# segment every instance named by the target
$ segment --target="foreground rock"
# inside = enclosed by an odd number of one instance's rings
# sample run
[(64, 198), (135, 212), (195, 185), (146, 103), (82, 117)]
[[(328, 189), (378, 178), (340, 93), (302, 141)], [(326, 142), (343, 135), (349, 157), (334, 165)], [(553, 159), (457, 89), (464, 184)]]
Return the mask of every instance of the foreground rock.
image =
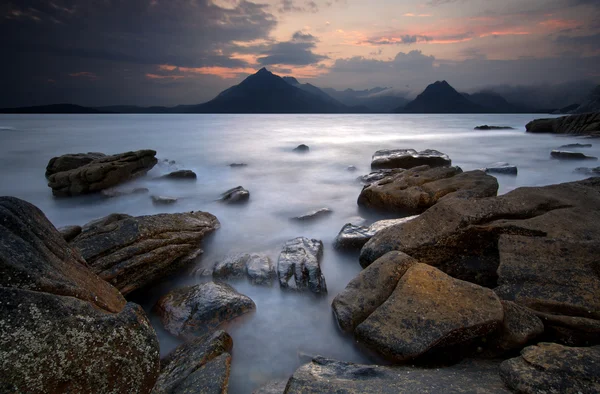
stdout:
[(243, 253), (229, 256), (215, 264), (212, 275), (217, 278), (227, 279), (248, 276), (253, 284), (262, 285), (270, 285), (275, 275), (275, 270), (270, 258), (268, 256), (255, 253)]
[(0, 391), (37, 393), (56, 392), (103, 392), (108, 393), (137, 392), (146, 393), (150, 391), (158, 375), (159, 363), (159, 349), (156, 335), (140, 306), (127, 302), (117, 290), (91, 272), (78, 251), (70, 247), (41, 211), (27, 202), (11, 197), (1, 197), (0, 202), (0, 319)]
[(588, 348), (574, 348), (552, 343), (542, 343), (524, 349), (519, 357), (505, 361), (500, 365), (500, 376), (508, 388), (520, 393), (577, 393), (588, 394), (600, 392), (600, 346)]
[(398, 149), (394, 150), (379, 150), (372, 156), (371, 169), (393, 169), (397, 168), (408, 169), (415, 167), (426, 165), (432, 167), (448, 166), (451, 165), (451, 159), (445, 154), (436, 150), (429, 149), (419, 152), (413, 149)]
[(383, 170), (378, 170), (362, 176), (358, 177), (357, 180), (366, 185), (368, 185), (372, 183), (383, 179), (391, 175), (404, 171), (403, 169), (381, 169)]
[(544, 333), (544, 325), (541, 319), (536, 316), (532, 311), (513, 302), (501, 300), (504, 313), (504, 317), (498, 337), (493, 338), (491, 342), (487, 344), (487, 353), (491, 356), (501, 355), (509, 351), (522, 348)]
[(83, 232), (72, 241), (72, 245), (79, 250), (93, 271), (103, 279), (117, 287), (122, 294), (127, 294), (165, 276), (191, 262), (203, 252), (199, 245), (205, 236), (220, 226), (216, 217), (208, 213), (198, 211), (188, 213), (162, 214), (136, 217), (120, 214), (113, 214), (84, 226)]
[(514, 130), (514, 128), (509, 126), (500, 126), (480, 125), (482, 126), (477, 126), (473, 129), (478, 130)]
[(556, 118), (538, 119), (529, 122), (526, 126), (526, 131), (533, 133), (547, 133), (564, 134), (587, 135), (593, 135), (600, 132), (600, 112), (594, 112), (577, 115), (565, 116)]
[(83, 166), (90, 163), (95, 160), (106, 156), (105, 154), (97, 152), (89, 152), (87, 153), (67, 154), (57, 157), (51, 158), (47, 166), (45, 174), (47, 178), (56, 173), (72, 170)]
[(160, 179), (184, 180), (196, 180), (197, 176), (195, 172), (190, 170), (178, 170), (162, 176), (161, 175)]
[(70, 226), (65, 226), (58, 229), (59, 233), (61, 234), (65, 241), (69, 242), (82, 232), (82, 226), (72, 225)]
[(485, 361), (468, 361), (446, 368), (424, 369), (409, 367), (389, 367), (373, 365), (363, 365), (348, 363), (317, 357), (310, 363), (298, 368), (288, 382), (286, 394), (315, 393), (380, 393), (384, 394), (411, 393), (478, 393), (482, 394), (509, 393), (504, 386), (498, 374), (498, 367), (497, 363)]
[(243, 186), (239, 186), (234, 188), (230, 189), (223, 193), (221, 195), (220, 201), (229, 204), (234, 204), (243, 203), (248, 201), (250, 196), (250, 192), (242, 187)]
[(287, 289), (299, 291), (309, 290), (316, 294), (323, 294), (327, 292), (326, 282), (324, 276), (321, 271), (320, 263), (323, 253), (323, 246), (322, 241), (300, 237), (286, 242), (281, 253), (280, 253), (277, 265), (277, 272), (281, 289)]
[(219, 394), (227, 392), (233, 343), (232, 338), (225, 331), (218, 331), (213, 334), (202, 337), (180, 346), (162, 360), (162, 366), (160, 375), (151, 394), (165, 394), (194, 393)]
[(464, 173), (459, 167), (443, 167), (431, 168), (427, 166), (422, 166), (400, 172), (396, 172), (389, 176), (364, 187), (357, 201), (359, 205), (366, 207), (383, 211), (399, 213), (412, 212), (420, 213), (434, 205), (439, 201), (450, 198), (476, 198), (487, 197), (496, 195), (498, 188), (498, 183), (495, 177), (487, 175), (482, 171), (472, 171)]
[(585, 154), (578, 152), (562, 151), (555, 150), (551, 151), (551, 157), (556, 159), (575, 160), (598, 160), (598, 158), (589, 156), (586, 156)]
[(499, 174), (508, 175), (517, 175), (518, 171), (517, 166), (504, 162), (497, 162), (483, 169), (487, 173)]
[(366, 242), (370, 239), (378, 232), (388, 227), (405, 223), (417, 217), (416, 215), (403, 218), (377, 221), (368, 227), (354, 225), (350, 223), (345, 224), (336, 237), (334, 241), (334, 246), (336, 249), (345, 250), (359, 249), (363, 247)]
[(139, 150), (141, 151), (129, 152), (108, 156), (98, 158), (82, 166), (69, 170), (55, 173), (50, 176), (48, 186), (52, 188), (54, 196), (69, 196), (97, 192), (112, 187), (146, 173), (157, 163), (156, 152), (152, 150)]
[(327, 208), (320, 208), (322, 209), (315, 210), (299, 216), (291, 218), (292, 220), (304, 222), (319, 219), (328, 216), (334, 212), (331, 209)]
[(157, 313), (166, 330), (172, 334), (188, 340), (200, 336), (205, 335), (216, 329), (222, 324), (251, 311), (256, 309), (254, 302), (248, 297), (235, 291), (230, 285), (223, 283), (209, 282), (174, 290), (160, 298), (155, 307)]
[(574, 170), (574, 172), (590, 176), (600, 176), (600, 167), (590, 168), (583, 167), (579, 167)]

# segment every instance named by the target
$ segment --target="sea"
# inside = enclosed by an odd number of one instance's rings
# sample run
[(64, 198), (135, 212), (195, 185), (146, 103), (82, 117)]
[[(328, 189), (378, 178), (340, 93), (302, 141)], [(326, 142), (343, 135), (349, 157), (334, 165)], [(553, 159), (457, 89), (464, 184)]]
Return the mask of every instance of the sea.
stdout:
[[(466, 171), (482, 168), (496, 162), (506, 162), (518, 166), (518, 176), (497, 175), (500, 195), (522, 186), (539, 186), (585, 179), (573, 169), (583, 166), (596, 167), (598, 162), (562, 161), (550, 159), (550, 151), (569, 143), (592, 143), (594, 147), (578, 150), (592, 156), (600, 156), (600, 143), (580, 137), (525, 133), (525, 123), (541, 116), (532, 114), (422, 115), (397, 114), (381, 115), (131, 115), (104, 114), (100, 115), (0, 115), (0, 195), (16, 196), (37, 205), (55, 226), (80, 225), (112, 213), (143, 215), (203, 210), (216, 215), (222, 226), (203, 242), (204, 252), (193, 266), (145, 290), (133, 294), (128, 298), (144, 306), (158, 334), (162, 356), (174, 349), (181, 342), (163, 330), (152, 309), (158, 298), (172, 289), (208, 280), (198, 273), (228, 255), (246, 252), (267, 253), (275, 264), (283, 244), (288, 240), (301, 236), (322, 240), (324, 253), (321, 265), (327, 284), (327, 296), (283, 292), (275, 281), (273, 287), (257, 287), (243, 280), (229, 282), (235, 289), (253, 299), (257, 307), (256, 311), (232, 322), (225, 327), (234, 340), (229, 393), (249, 393), (269, 381), (286, 379), (310, 356), (318, 355), (348, 362), (372, 363), (381, 361), (366, 352), (351, 338), (341, 334), (332, 315), (331, 301), (361, 271), (357, 252), (338, 252), (333, 247), (333, 240), (345, 223), (369, 223), (392, 216), (360, 210), (356, 201), (363, 186), (356, 178), (370, 172), (371, 155), (379, 149), (413, 148), (417, 150), (436, 149), (449, 155), (453, 163)], [(138, 178), (123, 188), (147, 187), (151, 193), (110, 198), (94, 195), (54, 199), (44, 175), (46, 165), (52, 157), (68, 153), (99, 152), (110, 154), (141, 149), (156, 149), (159, 162), (144, 178)], [(250, 190), (250, 200), (244, 205), (226, 205), (218, 202), (221, 193), (238, 185)], [(197, 182), (155, 181), (154, 177), (179, 169), (191, 169), (198, 175)], [(321, 208), (332, 209), (332, 214), (315, 221), (296, 222), (289, 219)], [(171, 196), (179, 199), (175, 204), (167, 206), (154, 205), (149, 195)], [(483, 124), (514, 127), (510, 130), (477, 131), (473, 128)], [(309, 145), (309, 153), (300, 154), (292, 150), (300, 144)], [(230, 163), (246, 163), (244, 167), (230, 167)]]

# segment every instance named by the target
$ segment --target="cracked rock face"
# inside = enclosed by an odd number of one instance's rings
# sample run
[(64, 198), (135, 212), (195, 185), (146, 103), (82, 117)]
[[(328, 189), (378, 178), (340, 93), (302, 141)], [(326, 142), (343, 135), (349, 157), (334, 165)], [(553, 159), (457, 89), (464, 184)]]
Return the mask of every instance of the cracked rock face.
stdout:
[(321, 271), (320, 262), (323, 252), (323, 246), (322, 241), (300, 237), (286, 242), (279, 257), (277, 265), (277, 269), (280, 286), (283, 289), (302, 291), (309, 290), (316, 294), (325, 294), (327, 290), (325, 279)]
[(427, 165), (431, 167), (450, 166), (451, 162), (450, 158), (445, 154), (436, 150), (429, 149), (419, 152), (413, 149), (397, 149), (393, 150), (379, 150), (372, 156), (371, 169), (393, 169), (397, 168), (408, 169), (419, 166)]
[(90, 163), (95, 160), (106, 156), (105, 154), (97, 152), (90, 152), (86, 153), (68, 154), (52, 158), (47, 165), (45, 176), (48, 177), (56, 173), (75, 169)]

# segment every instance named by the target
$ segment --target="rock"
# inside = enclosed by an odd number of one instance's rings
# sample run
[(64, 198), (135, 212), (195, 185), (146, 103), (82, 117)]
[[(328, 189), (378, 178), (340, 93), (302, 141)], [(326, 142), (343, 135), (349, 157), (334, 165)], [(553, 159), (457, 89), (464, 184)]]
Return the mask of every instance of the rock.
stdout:
[(598, 158), (590, 156), (586, 156), (585, 154), (578, 152), (562, 151), (555, 150), (551, 151), (551, 157), (557, 159), (582, 160), (598, 160)]
[(352, 172), (357, 171), (357, 167), (353, 165), (351, 165), (347, 167), (346, 166), (346, 170)]
[(530, 122), (526, 125), (526, 131), (533, 133), (549, 133), (564, 134), (587, 135), (591, 135), (600, 131), (600, 112), (594, 112), (579, 115), (565, 116), (556, 118), (544, 119), (537, 119)]
[(224, 259), (216, 263), (213, 270), (213, 276), (217, 278), (227, 279), (232, 278), (245, 276), (247, 268), (246, 269), (247, 262), (250, 258), (250, 254), (240, 254), (228, 256)]
[(209, 335), (196, 339), (180, 346), (162, 360), (162, 366), (161, 373), (151, 394), (202, 393), (212, 393), (219, 394), (227, 392), (233, 342), (232, 338), (225, 332), (221, 330)]
[(517, 166), (504, 162), (500, 162), (492, 164), (491, 165), (483, 169), (481, 169), (487, 173), (502, 174), (509, 175), (513, 175), (517, 176), (518, 172)]
[(128, 215), (116, 214), (91, 222), (83, 227), (83, 232), (72, 241), (72, 245), (79, 250), (93, 271), (103, 279), (117, 287), (121, 293), (126, 294), (159, 279), (193, 261), (202, 251), (200, 244), (205, 236), (220, 226), (216, 217), (206, 212), (197, 211), (188, 213), (164, 214), (134, 217)]
[(159, 373), (159, 350), (157, 337), (141, 307), (127, 302), (116, 289), (91, 272), (78, 251), (70, 247), (41, 211), (27, 202), (11, 197), (0, 197), (0, 327), (0, 391), (37, 393), (56, 392), (99, 392), (110, 393), (133, 392), (150, 392)]
[(288, 289), (300, 291), (309, 290), (314, 293), (319, 294), (325, 294), (327, 290), (325, 279), (320, 268), (320, 262), (323, 252), (323, 246), (322, 242), (318, 240), (299, 237), (286, 242), (279, 256), (277, 267), (279, 281), (281, 289)]
[(336, 296), (332, 303), (332, 308), (340, 328), (346, 332), (351, 332), (387, 300), (394, 291), (399, 280), (411, 266), (418, 262), (404, 253), (396, 252), (390, 252), (379, 259), (364, 270), (346, 286), (345, 290)]
[(445, 368), (437, 368), (425, 369), (410, 367), (393, 367), (373, 365), (364, 365), (348, 363), (317, 357), (310, 363), (302, 366), (294, 372), (287, 385), (286, 394), (315, 393), (376, 393), (380, 394), (419, 393), (470, 393), (491, 394), (510, 393), (504, 386), (498, 374), (498, 363), (487, 361), (467, 361)]
[(370, 184), (377, 181), (381, 180), (393, 174), (401, 173), (405, 170), (401, 169), (384, 169), (382, 170), (378, 170), (366, 175), (357, 178), (357, 180), (366, 185)]
[(451, 160), (447, 155), (436, 150), (429, 149), (419, 152), (413, 149), (398, 149), (394, 150), (379, 150), (372, 156), (371, 169), (393, 169), (397, 168), (408, 169), (415, 167), (427, 165), (431, 167), (451, 166)]
[(328, 216), (333, 212), (331, 209), (327, 208), (322, 208), (317, 210), (309, 212), (303, 215), (291, 218), (292, 220), (299, 221), (307, 221), (314, 220)]
[(197, 176), (195, 172), (191, 170), (178, 170), (162, 176), (161, 175), (160, 179), (164, 179), (185, 180), (196, 180)]
[(134, 194), (142, 194), (149, 193), (149, 189), (144, 187), (138, 187), (140, 188), (136, 188), (127, 190), (123, 190), (115, 188), (111, 188), (102, 190), (101, 193), (103, 196), (111, 198), (117, 197)]
[(271, 285), (272, 282), (275, 276), (275, 269), (271, 260), (268, 256), (264, 255), (256, 254), (251, 254), (246, 264), (247, 274), (251, 282), (256, 285)]
[(247, 202), (249, 199), (250, 195), (249, 191), (240, 186), (233, 188), (228, 190), (221, 195), (220, 201), (225, 202), (223, 203), (233, 204)]
[(534, 339), (544, 333), (544, 324), (532, 311), (513, 302), (501, 300), (504, 312), (504, 318), (501, 328), (499, 337), (493, 340), (488, 346), (495, 356), (497, 354), (502, 354), (508, 351), (522, 348)]
[(576, 143), (572, 144), (568, 144), (560, 146), (560, 148), (591, 148), (592, 146), (592, 144), (585, 144)]
[(268, 383), (253, 391), (252, 394), (284, 394), (287, 385), (288, 379), (285, 380), (268, 382)]
[(398, 219), (382, 220), (374, 223), (368, 227), (354, 225), (350, 223), (346, 224), (339, 232), (334, 241), (334, 247), (337, 249), (359, 249), (363, 247), (366, 242), (378, 232), (388, 227), (405, 223), (417, 217), (417, 215)]
[(228, 165), (233, 168), (245, 167), (248, 165), (245, 163), (232, 163)]
[(65, 241), (69, 242), (75, 238), (75, 237), (81, 233), (82, 229), (82, 227), (77, 225), (71, 225), (69, 226), (65, 226), (58, 229), (59, 232), (64, 239)]
[(152, 202), (157, 205), (170, 205), (175, 203), (179, 200), (175, 197), (166, 196), (162, 196), (152, 195), (151, 198)]
[(224, 323), (256, 309), (254, 302), (248, 297), (237, 292), (233, 287), (224, 283), (207, 282), (201, 284), (179, 288), (172, 291), (160, 298), (155, 307), (156, 312), (167, 332), (187, 340), (210, 333)]
[(47, 178), (56, 173), (65, 171), (69, 171), (83, 166), (90, 163), (95, 160), (106, 156), (105, 154), (97, 152), (90, 152), (86, 153), (68, 154), (52, 158), (47, 165), (45, 175)]
[(498, 126), (480, 125), (482, 126), (477, 126), (473, 129), (478, 130), (514, 130), (514, 128), (509, 126)]
[(305, 153), (309, 151), (309, 147), (308, 146), (304, 144), (301, 144), (294, 148), (293, 151), (301, 153)]
[(600, 167), (593, 168), (579, 167), (574, 170), (574, 172), (582, 174), (589, 176), (600, 176)]
[(142, 150), (134, 152), (129, 152), (98, 158), (82, 166), (66, 171), (58, 172), (50, 175), (48, 186), (52, 188), (54, 196), (69, 196), (97, 192), (112, 187), (136, 177), (144, 174), (148, 171), (157, 163), (156, 152), (152, 150)]
[(504, 361), (500, 367), (500, 376), (508, 388), (520, 393), (580, 393), (584, 394), (600, 392), (600, 346), (588, 348), (574, 348), (552, 343), (541, 343), (537, 345), (525, 348), (519, 357)]
[(464, 173), (459, 167), (443, 167), (431, 168), (427, 166), (423, 166), (397, 173), (364, 187), (358, 199), (358, 205), (383, 211), (399, 213), (413, 212), (421, 213), (441, 200), (449, 198), (476, 198), (487, 197), (496, 195), (498, 188), (497, 180), (481, 171), (472, 171)]
[(437, 352), (449, 347), (464, 347), (469, 345), (475, 340), (494, 333), (503, 321), (503, 309), (499, 299), (492, 290), (467, 282), (452, 278), (441, 271), (425, 264), (417, 263), (408, 268), (399, 281), (395, 289), (388, 299), (355, 328), (355, 332), (357, 339), (382, 355), (392, 360), (401, 362)]

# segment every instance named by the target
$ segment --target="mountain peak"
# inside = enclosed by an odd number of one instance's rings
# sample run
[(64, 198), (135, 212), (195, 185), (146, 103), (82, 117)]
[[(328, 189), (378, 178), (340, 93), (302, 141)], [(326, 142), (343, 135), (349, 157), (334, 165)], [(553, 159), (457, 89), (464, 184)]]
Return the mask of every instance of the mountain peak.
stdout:
[(271, 72), (267, 70), (267, 68), (266, 67), (262, 67), (256, 74), (258, 75), (265, 74), (271, 74)]
[(292, 85), (300, 85), (299, 81), (294, 77), (288, 76), (286, 76), (282, 78), (288, 83)]

